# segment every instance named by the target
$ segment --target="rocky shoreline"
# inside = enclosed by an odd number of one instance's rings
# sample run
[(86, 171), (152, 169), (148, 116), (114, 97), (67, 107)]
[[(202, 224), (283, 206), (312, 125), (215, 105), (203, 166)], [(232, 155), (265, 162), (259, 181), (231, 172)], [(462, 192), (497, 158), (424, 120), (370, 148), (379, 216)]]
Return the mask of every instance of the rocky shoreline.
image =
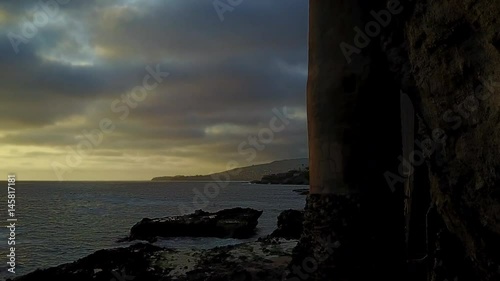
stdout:
[[(338, 276), (353, 276), (357, 279), (341, 279), (345, 280), (366, 280), (374, 270), (377, 274), (391, 274), (402, 277), (398, 280), (418, 280), (404, 278), (406, 271), (416, 273), (419, 266), (426, 266), (420, 263), (403, 265), (398, 263), (400, 248), (391, 246), (390, 241), (399, 235), (397, 227), (380, 221), (380, 217), (389, 216), (388, 209), (374, 212), (372, 207), (359, 207), (379, 202), (371, 198), (338, 196), (334, 197), (310, 195), (305, 210), (286, 210), (281, 212), (277, 219), (277, 229), (267, 236), (258, 238), (254, 241), (208, 249), (173, 249), (142, 242), (126, 247), (100, 250), (77, 261), (49, 268), (36, 270), (8, 281), (36, 281), (40, 280), (63, 281), (160, 281), (178, 280), (182, 281), (249, 280), (304, 280), (304, 275), (309, 280), (325, 280), (319, 267), (325, 267), (329, 270), (343, 269)], [(429, 258), (434, 266), (431, 270), (432, 280), (438, 281), (455, 280), (479, 280), (474, 272), (474, 268), (463, 249), (457, 237), (447, 230), (444, 223), (435, 212), (429, 212), (429, 219), (431, 243), (436, 244), (437, 248), (429, 252)], [(349, 255), (351, 260), (339, 257), (356, 236), (367, 237), (364, 243)], [(372, 215), (365, 220), (355, 225), (349, 225), (347, 218), (359, 215), (361, 211)], [(326, 210), (317, 217), (310, 211), (311, 205), (319, 205)], [(311, 240), (311, 235), (319, 231), (325, 234), (319, 241)], [(198, 211), (190, 216), (201, 218), (208, 214), (202, 211)], [(237, 208), (219, 212), (233, 214), (242, 211)], [(325, 228), (329, 223), (324, 220), (332, 220), (336, 230)], [(337, 215), (331, 218), (327, 216), (332, 213)], [(492, 267), (492, 275), (498, 269)], [(379, 240), (386, 243), (372, 243)], [(255, 209), (249, 212), (260, 212)], [(498, 280), (493, 278), (483, 280)]]
[(277, 239), (272, 241), (261, 241), (244, 243), (230, 246), (218, 247), (207, 250), (176, 250), (159, 247), (149, 244), (140, 243), (124, 248), (101, 250), (74, 262), (47, 269), (39, 270), (14, 279), (16, 281), (46, 280), (57, 281), (78, 281), (91, 280), (100, 281), (119, 280), (142, 281), (177, 280), (191, 280), (195, 281), (210, 280), (281, 280), (291, 259), (292, 251), (298, 240)]
[[(40, 269), (22, 276), (6, 280), (25, 281), (37, 280), (65, 281), (69, 280), (76, 281), (92, 280), (97, 281), (122, 280), (138, 281), (175, 280), (281, 280), (286, 276), (288, 264), (292, 261), (292, 251), (296, 245), (302, 229), (303, 211), (293, 210), (287, 210), (282, 212), (278, 218), (277, 229), (269, 236), (260, 238), (256, 241), (208, 249), (169, 249), (141, 242), (128, 247), (100, 250), (88, 256), (71, 263), (45, 269)], [(250, 222), (244, 228), (245, 238), (254, 233), (255, 223), (263, 212), (251, 209), (234, 208), (212, 213), (204, 212), (200, 210), (191, 215), (171, 217), (167, 217), (160, 219), (145, 219), (133, 226), (128, 239), (133, 240), (137, 239), (154, 241), (156, 236), (164, 236), (166, 230), (175, 225), (178, 227), (184, 225), (184, 229), (190, 231), (183, 233), (190, 237), (193, 225), (198, 230), (205, 221), (208, 231), (197, 233), (198, 237), (205, 235), (212, 237), (212, 231), (218, 222), (221, 226), (220, 230), (227, 230), (226, 225), (222, 222), (231, 220), (240, 226), (245, 222)], [(145, 235), (144, 230), (150, 231), (154, 234)]]

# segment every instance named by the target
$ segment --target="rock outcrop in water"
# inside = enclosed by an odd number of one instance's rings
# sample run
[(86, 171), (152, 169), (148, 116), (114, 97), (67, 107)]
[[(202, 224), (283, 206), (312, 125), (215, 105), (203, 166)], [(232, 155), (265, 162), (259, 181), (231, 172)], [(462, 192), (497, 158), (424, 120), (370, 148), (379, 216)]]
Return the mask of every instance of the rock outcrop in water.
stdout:
[(304, 212), (303, 210), (295, 210), (289, 209), (291, 210), (286, 210), (280, 213), (277, 220), (277, 229), (273, 231), (273, 233), (269, 236), (272, 237), (290, 239), (299, 239), (301, 235), (303, 230)]
[(154, 241), (159, 237), (207, 237), (230, 238), (249, 238), (255, 234), (255, 229), (258, 223), (258, 219), (261, 215), (262, 211), (246, 208), (235, 208), (222, 210), (214, 213), (205, 212), (199, 209), (192, 214), (180, 216), (172, 216), (152, 219), (146, 218), (143, 219), (131, 228), (129, 236), (127, 240), (139, 240)]

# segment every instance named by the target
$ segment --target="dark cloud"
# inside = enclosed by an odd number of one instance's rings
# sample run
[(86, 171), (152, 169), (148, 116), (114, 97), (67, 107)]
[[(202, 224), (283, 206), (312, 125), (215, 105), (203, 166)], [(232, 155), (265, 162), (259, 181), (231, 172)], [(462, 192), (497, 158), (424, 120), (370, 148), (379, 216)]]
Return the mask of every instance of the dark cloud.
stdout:
[(221, 23), (211, 1), (186, 0), (181, 2), (169, 1), (163, 1), (156, 5), (147, 13), (141, 12), (141, 8), (111, 7), (96, 12), (96, 20), (91, 28), (95, 31), (92, 36), (94, 44), (100, 45), (126, 56), (164, 56), (168, 59), (179, 59), (191, 61), (217, 61), (239, 55), (246, 55), (254, 53), (270, 55), (298, 55), (298, 52), (305, 51), (305, 45), (307, 30), (307, 1), (295, 0), (271, 4), (265, 1), (245, 1), (231, 12), (225, 13), (225, 20)]
[[(237, 145), (267, 126), (274, 108), (288, 107), (294, 119), (258, 157), (259, 161), (307, 156), (305, 110), (305, 96), (307, 53), (307, 1), (300, 0), (280, 1), (244, 1), (231, 12), (226, 12), (222, 23), (211, 1), (186, 0), (182, 1), (158, 1), (114, 0), (110, 1), (72, 1), (60, 6), (58, 12), (26, 42), (19, 45), (19, 53), (14, 53), (8, 34), (22, 35), (22, 26), (33, 19), (33, 13), (39, 9), (32, 1), (3, 1), (0, 5), (0, 32), (4, 35), (0, 41), (0, 121), (0, 145), (37, 147), (58, 150), (39, 154), (55, 155), (64, 152), (65, 147), (77, 145), (81, 131), (97, 129), (102, 118), (110, 118), (116, 127), (94, 151), (92, 161), (102, 158), (103, 163), (126, 154), (156, 155), (209, 163), (210, 159), (221, 164), (231, 158), (238, 157)], [(141, 85), (148, 65), (155, 69), (156, 65), (171, 74), (133, 108), (129, 107), (127, 116), (122, 121), (120, 113), (112, 109), (113, 102), (119, 101), (135, 87)], [(34, 151), (24, 157), (35, 157)]]

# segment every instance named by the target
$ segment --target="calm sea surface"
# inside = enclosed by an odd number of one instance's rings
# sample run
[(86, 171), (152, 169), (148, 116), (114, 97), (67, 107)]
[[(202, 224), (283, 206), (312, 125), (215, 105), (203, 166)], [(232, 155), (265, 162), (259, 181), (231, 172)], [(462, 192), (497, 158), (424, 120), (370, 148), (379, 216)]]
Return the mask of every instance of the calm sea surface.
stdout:
[[(0, 272), (0, 279), (18, 276), (39, 268), (44, 268), (74, 261), (100, 249), (127, 246), (128, 244), (115, 241), (126, 236), (131, 226), (145, 217), (161, 217), (181, 214), (180, 203), (186, 208), (198, 209), (206, 205), (203, 209), (209, 211), (215, 211), (226, 208), (239, 207), (249, 207), (265, 211), (259, 220), (257, 236), (249, 240), (272, 233), (276, 226), (276, 218), (283, 209), (302, 209), (305, 204), (305, 197), (291, 191), (305, 186), (252, 185), (245, 183), (232, 182), (215, 194), (209, 194), (214, 198), (195, 196), (203, 192), (207, 183), (199, 182), (27, 182), (17, 181), (16, 187), (16, 275), (7, 272), (7, 247), (8, 229), (3, 226), (0, 230), (1, 257), (0, 261), (3, 265)], [(239, 243), (244, 240), (208, 238), (177, 238), (158, 241), (154, 244), (175, 248), (210, 248), (216, 246)], [(3, 225), (7, 225), (7, 184), (2, 182), (5, 187), (0, 195), (0, 202), (4, 202), (0, 218)]]

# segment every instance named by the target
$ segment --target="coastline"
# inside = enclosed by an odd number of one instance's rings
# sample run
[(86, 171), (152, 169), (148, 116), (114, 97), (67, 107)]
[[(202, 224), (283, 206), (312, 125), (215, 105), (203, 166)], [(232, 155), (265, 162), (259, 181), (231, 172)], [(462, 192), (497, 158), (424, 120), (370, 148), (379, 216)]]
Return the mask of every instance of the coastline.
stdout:
[[(44, 280), (114, 280), (159, 280), (223, 280), (228, 276), (235, 278), (257, 278), (240, 280), (279, 280), (283, 277), (292, 258), (292, 252), (298, 241), (301, 231), (302, 218), (296, 218), (290, 219), (289, 213), (300, 213), (300, 211), (284, 210), (278, 218), (277, 229), (270, 235), (263, 237), (254, 237), (256, 241), (244, 242), (227, 246), (220, 246), (208, 249), (175, 249), (157, 246), (141, 241), (130, 246), (99, 250), (87, 256), (70, 263), (44, 269), (39, 269), (24, 275), (8, 280), (19, 281)], [(292, 237), (279, 237), (290, 232), (287, 230), (295, 228)], [(115, 279), (119, 276), (126, 279)]]

